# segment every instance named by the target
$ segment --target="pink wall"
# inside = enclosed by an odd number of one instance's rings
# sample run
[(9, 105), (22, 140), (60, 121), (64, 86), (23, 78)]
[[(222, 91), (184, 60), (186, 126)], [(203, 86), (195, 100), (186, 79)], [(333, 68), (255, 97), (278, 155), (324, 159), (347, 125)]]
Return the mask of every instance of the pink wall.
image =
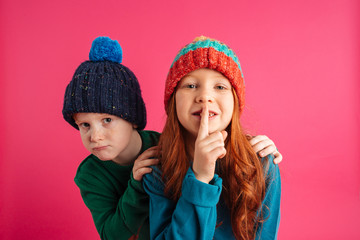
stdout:
[(254, 1), (205, 1), (186, 0), (168, 5), (168, 1), (126, 1), (87, 1), (3, 0), (0, 4), (0, 79), (0, 102), (2, 116), (0, 120), (0, 239), (98, 239), (90, 214), (83, 203), (73, 179), (78, 165), (87, 154), (76, 131), (62, 119), (61, 113), (64, 90), (77, 66), (87, 58), (91, 42), (96, 36), (105, 35), (120, 41), (124, 51), (124, 64), (132, 69), (139, 78), (148, 111), (148, 128), (161, 131), (164, 118), (162, 101), (165, 77), (177, 50), (196, 36), (201, 34), (220, 39), (232, 47), (238, 54), (243, 67), (247, 86), (247, 108), (244, 114), (244, 123), (256, 133), (266, 134), (274, 140), (285, 157), (281, 167), (283, 185), (282, 212), (279, 239), (360, 239), (359, 221), (360, 205), (359, 123), (360, 119), (359, 103), (360, 23), (360, 6), (357, 0)]

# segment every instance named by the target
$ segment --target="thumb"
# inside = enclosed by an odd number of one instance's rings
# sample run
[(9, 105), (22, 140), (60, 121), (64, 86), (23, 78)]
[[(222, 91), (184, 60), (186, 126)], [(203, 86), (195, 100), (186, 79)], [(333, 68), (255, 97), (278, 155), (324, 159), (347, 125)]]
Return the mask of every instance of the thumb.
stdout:
[(228, 134), (224, 129), (223, 131), (221, 131), (222, 136), (223, 134), (223, 140), (225, 141), (228, 135)]
[[(224, 129), (222, 132), (221, 130), (221, 133), (223, 137), (223, 138), (224, 143), (226, 139), (228, 135), (228, 134)], [(226, 149), (224, 145), (225, 153), (223, 153), (223, 154), (219, 156), (219, 160), (220, 159), (224, 158), (226, 154)]]

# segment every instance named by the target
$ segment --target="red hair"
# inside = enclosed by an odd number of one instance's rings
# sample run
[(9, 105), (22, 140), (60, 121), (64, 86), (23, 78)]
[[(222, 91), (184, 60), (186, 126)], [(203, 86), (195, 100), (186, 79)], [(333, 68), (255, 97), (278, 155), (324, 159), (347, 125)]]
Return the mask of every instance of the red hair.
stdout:
[[(223, 187), (222, 196), (227, 206), (230, 210), (232, 229), (236, 239), (254, 239), (257, 226), (261, 219), (261, 214), (257, 215), (263, 199), (265, 195), (265, 177), (263, 171), (263, 167), (260, 160), (252, 148), (243, 131), (239, 121), (240, 117), (239, 102), (234, 89), (233, 92), (235, 105), (231, 123), (227, 128), (228, 136), (225, 142), (225, 146), (227, 153), (225, 157), (220, 161), (218, 161), (218, 174), (223, 180)], [(186, 131), (181, 125), (177, 117), (175, 97), (173, 93), (166, 110), (168, 117), (159, 141), (159, 156), (162, 173), (162, 177), (165, 184), (165, 194), (171, 199), (176, 201), (180, 198), (182, 182), (190, 165), (190, 161), (186, 151), (184, 135)]]

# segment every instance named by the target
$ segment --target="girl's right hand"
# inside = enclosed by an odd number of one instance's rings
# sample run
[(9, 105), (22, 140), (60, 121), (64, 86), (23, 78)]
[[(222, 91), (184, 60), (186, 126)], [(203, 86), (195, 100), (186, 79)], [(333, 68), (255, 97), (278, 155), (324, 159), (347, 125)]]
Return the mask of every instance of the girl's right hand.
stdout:
[(138, 181), (141, 181), (144, 174), (150, 173), (152, 171), (152, 167), (151, 169), (150, 166), (159, 164), (159, 160), (154, 158), (152, 158), (156, 156), (157, 148), (157, 146), (155, 146), (150, 148), (145, 151), (140, 155), (138, 157), (135, 161), (134, 164), (132, 171), (133, 173), (133, 178)]
[(209, 134), (209, 112), (207, 104), (205, 104), (202, 110), (201, 115), (200, 125), (197, 138), (195, 142), (195, 149), (194, 154), (193, 169), (196, 179), (203, 182), (208, 183), (213, 179), (215, 171), (215, 167), (217, 159), (222, 158), (226, 155), (226, 151), (224, 142), (227, 136), (227, 132), (223, 131), (219, 132), (219, 131)]

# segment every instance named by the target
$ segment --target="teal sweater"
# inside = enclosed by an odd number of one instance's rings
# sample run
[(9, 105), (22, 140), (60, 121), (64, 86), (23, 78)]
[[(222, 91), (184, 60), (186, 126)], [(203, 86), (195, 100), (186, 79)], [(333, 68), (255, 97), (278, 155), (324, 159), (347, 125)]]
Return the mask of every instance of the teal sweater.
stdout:
[[(149, 200), (148, 195), (144, 192), (141, 182), (134, 180), (132, 176), (132, 166), (121, 166), (112, 161), (101, 161), (95, 155), (90, 155), (79, 165), (75, 178), (75, 182), (79, 188), (84, 202), (91, 212), (94, 222), (101, 239), (111, 240), (128, 239), (134, 235), (139, 234), (139, 239), (149, 239), (149, 231), (148, 212)], [(142, 147), (140, 153), (153, 146), (157, 145), (160, 134), (152, 131), (139, 131), (142, 141)]]
[[(161, 179), (161, 171), (156, 167), (154, 167), (152, 173), (145, 175), (143, 183), (145, 190), (150, 195), (150, 233), (151, 239), (191, 239), (198, 240), (225, 239), (223, 240), (235, 239), (231, 228), (230, 211), (226, 206), (221, 196), (222, 188), (222, 180), (216, 173), (209, 185), (197, 180), (191, 168), (190, 167), (182, 183), (182, 194), (179, 200), (175, 202), (167, 198), (164, 194), (164, 184)], [(273, 159), (269, 158), (267, 165), (266, 195), (263, 201), (262, 209), (264, 216), (265, 222), (259, 225), (256, 235), (256, 239), (276, 239), (280, 220), (280, 206), (281, 184), (280, 175), (278, 166), (273, 164)]]

